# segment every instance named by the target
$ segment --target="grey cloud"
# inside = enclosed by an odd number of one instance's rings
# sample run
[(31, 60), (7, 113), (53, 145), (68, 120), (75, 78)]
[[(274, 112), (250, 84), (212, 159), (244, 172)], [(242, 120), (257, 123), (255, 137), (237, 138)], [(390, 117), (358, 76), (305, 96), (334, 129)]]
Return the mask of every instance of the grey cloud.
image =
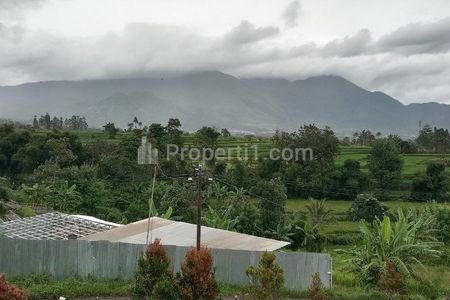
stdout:
[(384, 51), (399, 51), (406, 54), (417, 53), (431, 53), (446, 52), (450, 50), (450, 17), (438, 21), (429, 23), (412, 23), (400, 28), (395, 31), (380, 38), (379, 43), (380, 48)]
[(35, 9), (40, 7), (49, 0), (0, 0), (0, 16), (4, 19), (15, 20), (20, 19), (24, 12), (31, 9)]
[(322, 48), (321, 52), (326, 56), (336, 56), (349, 57), (359, 55), (367, 52), (372, 41), (372, 39), (370, 31), (366, 29), (363, 29), (353, 36), (347, 36), (340, 40), (335, 40), (328, 43)]
[(284, 11), (282, 15), (282, 17), (285, 23), (285, 26), (290, 27), (296, 27), (298, 24), (298, 19), (300, 15), (300, 8), (301, 8), (299, 0), (295, 0), (289, 4)]
[(373, 40), (368, 30), (363, 30), (354, 35), (332, 41), (322, 47), (307, 41), (292, 47), (284, 47), (273, 41), (280, 33), (276, 27), (257, 27), (244, 21), (228, 33), (220, 36), (204, 36), (185, 28), (165, 25), (136, 23), (127, 25), (122, 32), (82, 38), (76, 37), (61, 37), (48, 32), (39, 32), (25, 29), (19, 26), (0, 26), (0, 84), (13, 84), (26, 81), (67, 79), (72, 80), (146, 76), (160, 74), (173, 74), (214, 69), (245, 77), (275, 76), (296, 79), (325, 74), (344, 76), (365, 88), (373, 90), (381, 90), (405, 102), (433, 100), (450, 100), (446, 98), (450, 93), (450, 72), (447, 67), (450, 63), (450, 53), (406, 54), (399, 51), (389, 51), (387, 46), (382, 50), (379, 41)]
[(238, 46), (256, 42), (268, 38), (278, 35), (281, 31), (275, 27), (256, 27), (248, 21), (242, 21), (238, 26), (232, 29), (229, 33), (225, 35), (224, 40), (227, 44), (234, 46)]

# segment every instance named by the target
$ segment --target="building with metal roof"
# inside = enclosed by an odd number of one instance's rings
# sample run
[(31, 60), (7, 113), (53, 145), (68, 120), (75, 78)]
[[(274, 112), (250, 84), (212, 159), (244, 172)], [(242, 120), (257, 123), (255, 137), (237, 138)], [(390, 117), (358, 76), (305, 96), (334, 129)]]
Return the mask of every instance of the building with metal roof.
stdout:
[[(273, 251), (289, 245), (289, 242), (275, 240), (224, 230), (202, 226), (201, 244), (211, 248), (259, 251)], [(151, 220), (151, 240), (158, 238), (165, 245), (171, 245), (193, 247), (196, 245), (196, 225), (177, 221), (153, 217)], [(99, 240), (107, 240), (113, 242), (121, 242), (137, 244), (146, 244), (148, 218), (140, 221), (119, 227), (85, 236), (80, 239), (85, 240), (95, 241)]]
[(78, 215), (69, 215), (57, 212), (53, 212), (31, 217), (18, 219), (6, 222), (0, 223), (0, 234), (10, 238), (37, 240), (59, 240), (64, 239), (77, 238), (112, 229), (121, 226), (121, 225), (101, 220), (93, 217)]

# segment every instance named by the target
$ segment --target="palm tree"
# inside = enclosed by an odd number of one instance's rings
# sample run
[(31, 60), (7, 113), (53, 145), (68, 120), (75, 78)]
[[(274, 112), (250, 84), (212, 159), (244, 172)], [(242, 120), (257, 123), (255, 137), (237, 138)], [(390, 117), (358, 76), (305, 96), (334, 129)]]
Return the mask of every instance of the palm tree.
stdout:
[(308, 221), (311, 225), (313, 227), (320, 227), (320, 225), (327, 221), (331, 219), (333, 211), (333, 210), (328, 208), (326, 204), (326, 200), (315, 200), (311, 197), (308, 205), (306, 205), (306, 216)]

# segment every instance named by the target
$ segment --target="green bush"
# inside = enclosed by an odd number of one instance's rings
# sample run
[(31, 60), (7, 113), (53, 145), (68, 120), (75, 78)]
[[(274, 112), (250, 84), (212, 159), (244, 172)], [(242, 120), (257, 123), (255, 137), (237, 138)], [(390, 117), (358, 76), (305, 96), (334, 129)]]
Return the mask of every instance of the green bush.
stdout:
[(247, 267), (246, 274), (250, 281), (249, 290), (252, 299), (273, 299), (273, 296), (277, 295), (283, 287), (284, 281), (284, 272), (282, 268), (275, 262), (276, 257), (274, 253), (270, 252), (264, 252), (257, 267), (255, 269), (253, 266)]
[(159, 300), (176, 300), (180, 299), (178, 292), (177, 286), (176, 286), (172, 277), (164, 276), (154, 285), (152, 293), (152, 298), (150, 299)]
[(444, 163), (440, 162), (429, 162), (427, 166), (426, 170), (424, 174), (420, 174), (413, 180), (412, 184), (411, 199), (418, 201), (426, 201), (430, 200), (443, 201), (448, 200), (448, 193), (450, 185), (448, 176), (445, 172), (446, 167)]
[(388, 209), (380, 203), (377, 198), (370, 194), (359, 194), (353, 202), (349, 210), (349, 215), (353, 221), (365, 220), (370, 223), (377, 219), (381, 219)]
[(36, 216), (36, 213), (29, 207), (24, 207), (20, 210), (19, 215), (24, 218)]
[[(165, 248), (160, 244), (160, 240), (156, 239), (153, 243), (148, 246), (144, 255), (138, 259), (138, 263), (137, 270), (135, 274), (133, 291), (136, 296), (143, 297), (151, 297), (153, 293), (162, 293), (164, 289), (163, 288), (167, 283), (157, 284), (161, 281), (173, 281), (173, 273), (169, 270), (170, 262), (166, 254)], [(158, 287), (158, 291), (154, 291), (155, 287)]]
[(432, 202), (425, 207), (425, 213), (430, 215), (434, 217), (436, 223), (435, 226), (437, 230), (437, 238), (443, 242), (450, 243), (450, 206), (439, 204)]

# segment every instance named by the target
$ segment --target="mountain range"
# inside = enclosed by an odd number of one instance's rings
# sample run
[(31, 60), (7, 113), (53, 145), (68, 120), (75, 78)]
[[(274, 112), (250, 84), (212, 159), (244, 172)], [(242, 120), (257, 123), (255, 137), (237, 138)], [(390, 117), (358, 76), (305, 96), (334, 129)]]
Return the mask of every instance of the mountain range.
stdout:
[(142, 78), (72, 81), (50, 81), (0, 87), (0, 118), (5, 118), (30, 122), (34, 115), (41, 115), (47, 112), (53, 115), (68, 117), (72, 115), (81, 115), (86, 117), (91, 127), (100, 127), (108, 122), (113, 122), (122, 129), (136, 117), (145, 124), (156, 123), (165, 123), (169, 117), (180, 118), (184, 130), (195, 130), (205, 125), (228, 129), (237, 132), (268, 133), (278, 129), (289, 131), (296, 130), (303, 124), (314, 123), (320, 126), (329, 126), (339, 135), (350, 135), (357, 130), (368, 129), (385, 134), (394, 133), (405, 137), (417, 135), (420, 122), (450, 129), (450, 105), (435, 103), (412, 104), (406, 105), (384, 93), (368, 91), (341, 77), (333, 76), (322, 76), (294, 81), (270, 78), (248, 79), (241, 79), (219, 72), (213, 71), (189, 74), (170, 78)]

